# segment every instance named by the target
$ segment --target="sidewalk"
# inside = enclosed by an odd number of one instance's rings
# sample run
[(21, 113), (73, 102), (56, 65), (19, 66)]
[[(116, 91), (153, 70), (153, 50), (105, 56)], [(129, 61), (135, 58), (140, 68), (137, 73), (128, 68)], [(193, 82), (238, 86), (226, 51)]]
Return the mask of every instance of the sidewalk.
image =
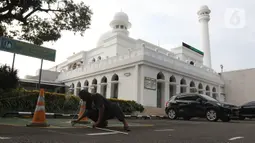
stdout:
[(166, 116), (165, 109), (166, 108), (162, 108), (150, 107), (146, 106), (145, 105), (144, 110), (142, 113), (136, 113), (138, 114), (143, 115), (147, 115), (162, 116)]
[[(71, 124), (71, 119), (46, 119), (47, 123), (51, 126), (46, 128), (70, 128), (85, 127), (84, 124), (75, 124), (75, 127), (72, 127)], [(27, 126), (25, 125), (31, 123), (32, 119), (30, 118), (21, 118), (16, 117), (12, 118), (0, 118), (0, 125), (4, 125), (19, 126)], [(124, 125), (117, 120), (113, 119), (108, 121), (108, 127), (121, 127)], [(130, 121), (129, 124), (129, 126), (140, 126), (138, 127), (145, 126), (151, 126), (150, 124), (140, 123)], [(92, 122), (91, 124), (87, 124), (85, 125), (91, 126), (92, 124), (94, 122), (90, 121), (91, 122)]]

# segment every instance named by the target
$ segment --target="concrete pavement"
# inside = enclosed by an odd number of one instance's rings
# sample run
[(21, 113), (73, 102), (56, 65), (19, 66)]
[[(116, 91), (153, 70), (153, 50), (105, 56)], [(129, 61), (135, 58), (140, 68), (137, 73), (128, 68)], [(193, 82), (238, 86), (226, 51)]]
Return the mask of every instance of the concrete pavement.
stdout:
[[(48, 143), (170, 143), (168, 142), (175, 143), (254, 143), (255, 141), (254, 131), (255, 125), (255, 121), (231, 121), (230, 123), (218, 122), (210, 122), (203, 120), (193, 120), (189, 121), (177, 120), (173, 121), (169, 120), (128, 120), (131, 126), (131, 132), (127, 134), (88, 128), (82, 125), (78, 125), (74, 127), (70, 126), (68, 119), (49, 121), (55, 125), (49, 128), (31, 128), (17, 125), (21, 123), (19, 123), (8, 125), (6, 124), (11, 121), (3, 121), (6, 119), (0, 119), (0, 143), (18, 142), (35, 143), (39, 142)], [(122, 132), (122, 125), (118, 123), (119, 122), (114, 120), (109, 123), (109, 129)], [(20, 121), (20, 119), (13, 119), (13, 121), (20, 122), (25, 122), (25, 120)], [(28, 119), (27, 121), (32, 119)], [(61, 125), (61, 127), (57, 127)]]

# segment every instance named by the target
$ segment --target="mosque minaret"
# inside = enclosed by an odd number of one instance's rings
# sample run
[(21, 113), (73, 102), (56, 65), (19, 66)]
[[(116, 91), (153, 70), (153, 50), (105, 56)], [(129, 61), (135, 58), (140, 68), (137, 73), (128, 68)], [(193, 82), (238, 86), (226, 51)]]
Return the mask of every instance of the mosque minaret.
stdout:
[(198, 20), (199, 20), (201, 27), (200, 32), (200, 45), (204, 53), (203, 62), (203, 64), (209, 68), (211, 68), (211, 60), (210, 43), (209, 32), (208, 23), (210, 20), (210, 14), (211, 10), (207, 6), (203, 5), (205, 6), (201, 6), (199, 11), (197, 12), (198, 16)]

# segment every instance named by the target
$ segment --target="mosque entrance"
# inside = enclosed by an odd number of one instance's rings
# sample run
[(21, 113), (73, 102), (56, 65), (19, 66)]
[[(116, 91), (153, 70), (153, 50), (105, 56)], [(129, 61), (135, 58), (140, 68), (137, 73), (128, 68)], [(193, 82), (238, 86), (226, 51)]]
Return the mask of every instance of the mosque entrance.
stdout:
[(161, 100), (165, 98), (163, 98), (164, 96), (164, 82), (163, 81), (165, 78), (162, 72), (161, 72), (157, 74), (157, 107), (160, 108), (162, 107), (163, 100)]

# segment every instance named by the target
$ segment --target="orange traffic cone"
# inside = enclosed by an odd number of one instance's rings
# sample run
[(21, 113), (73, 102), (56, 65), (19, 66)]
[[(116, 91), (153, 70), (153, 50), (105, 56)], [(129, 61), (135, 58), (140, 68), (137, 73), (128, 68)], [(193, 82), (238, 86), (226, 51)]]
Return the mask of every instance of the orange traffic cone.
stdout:
[[(80, 103), (80, 109), (78, 117), (79, 118), (83, 115), (86, 109), (86, 103), (81, 100)], [(83, 118), (78, 122), (80, 123), (87, 124), (91, 122), (89, 122), (87, 117), (85, 117)]]
[(51, 125), (47, 124), (46, 119), (45, 108), (44, 93), (44, 89), (40, 89), (40, 93), (38, 98), (36, 108), (33, 116), (32, 123), (28, 124), (27, 127), (47, 127)]

